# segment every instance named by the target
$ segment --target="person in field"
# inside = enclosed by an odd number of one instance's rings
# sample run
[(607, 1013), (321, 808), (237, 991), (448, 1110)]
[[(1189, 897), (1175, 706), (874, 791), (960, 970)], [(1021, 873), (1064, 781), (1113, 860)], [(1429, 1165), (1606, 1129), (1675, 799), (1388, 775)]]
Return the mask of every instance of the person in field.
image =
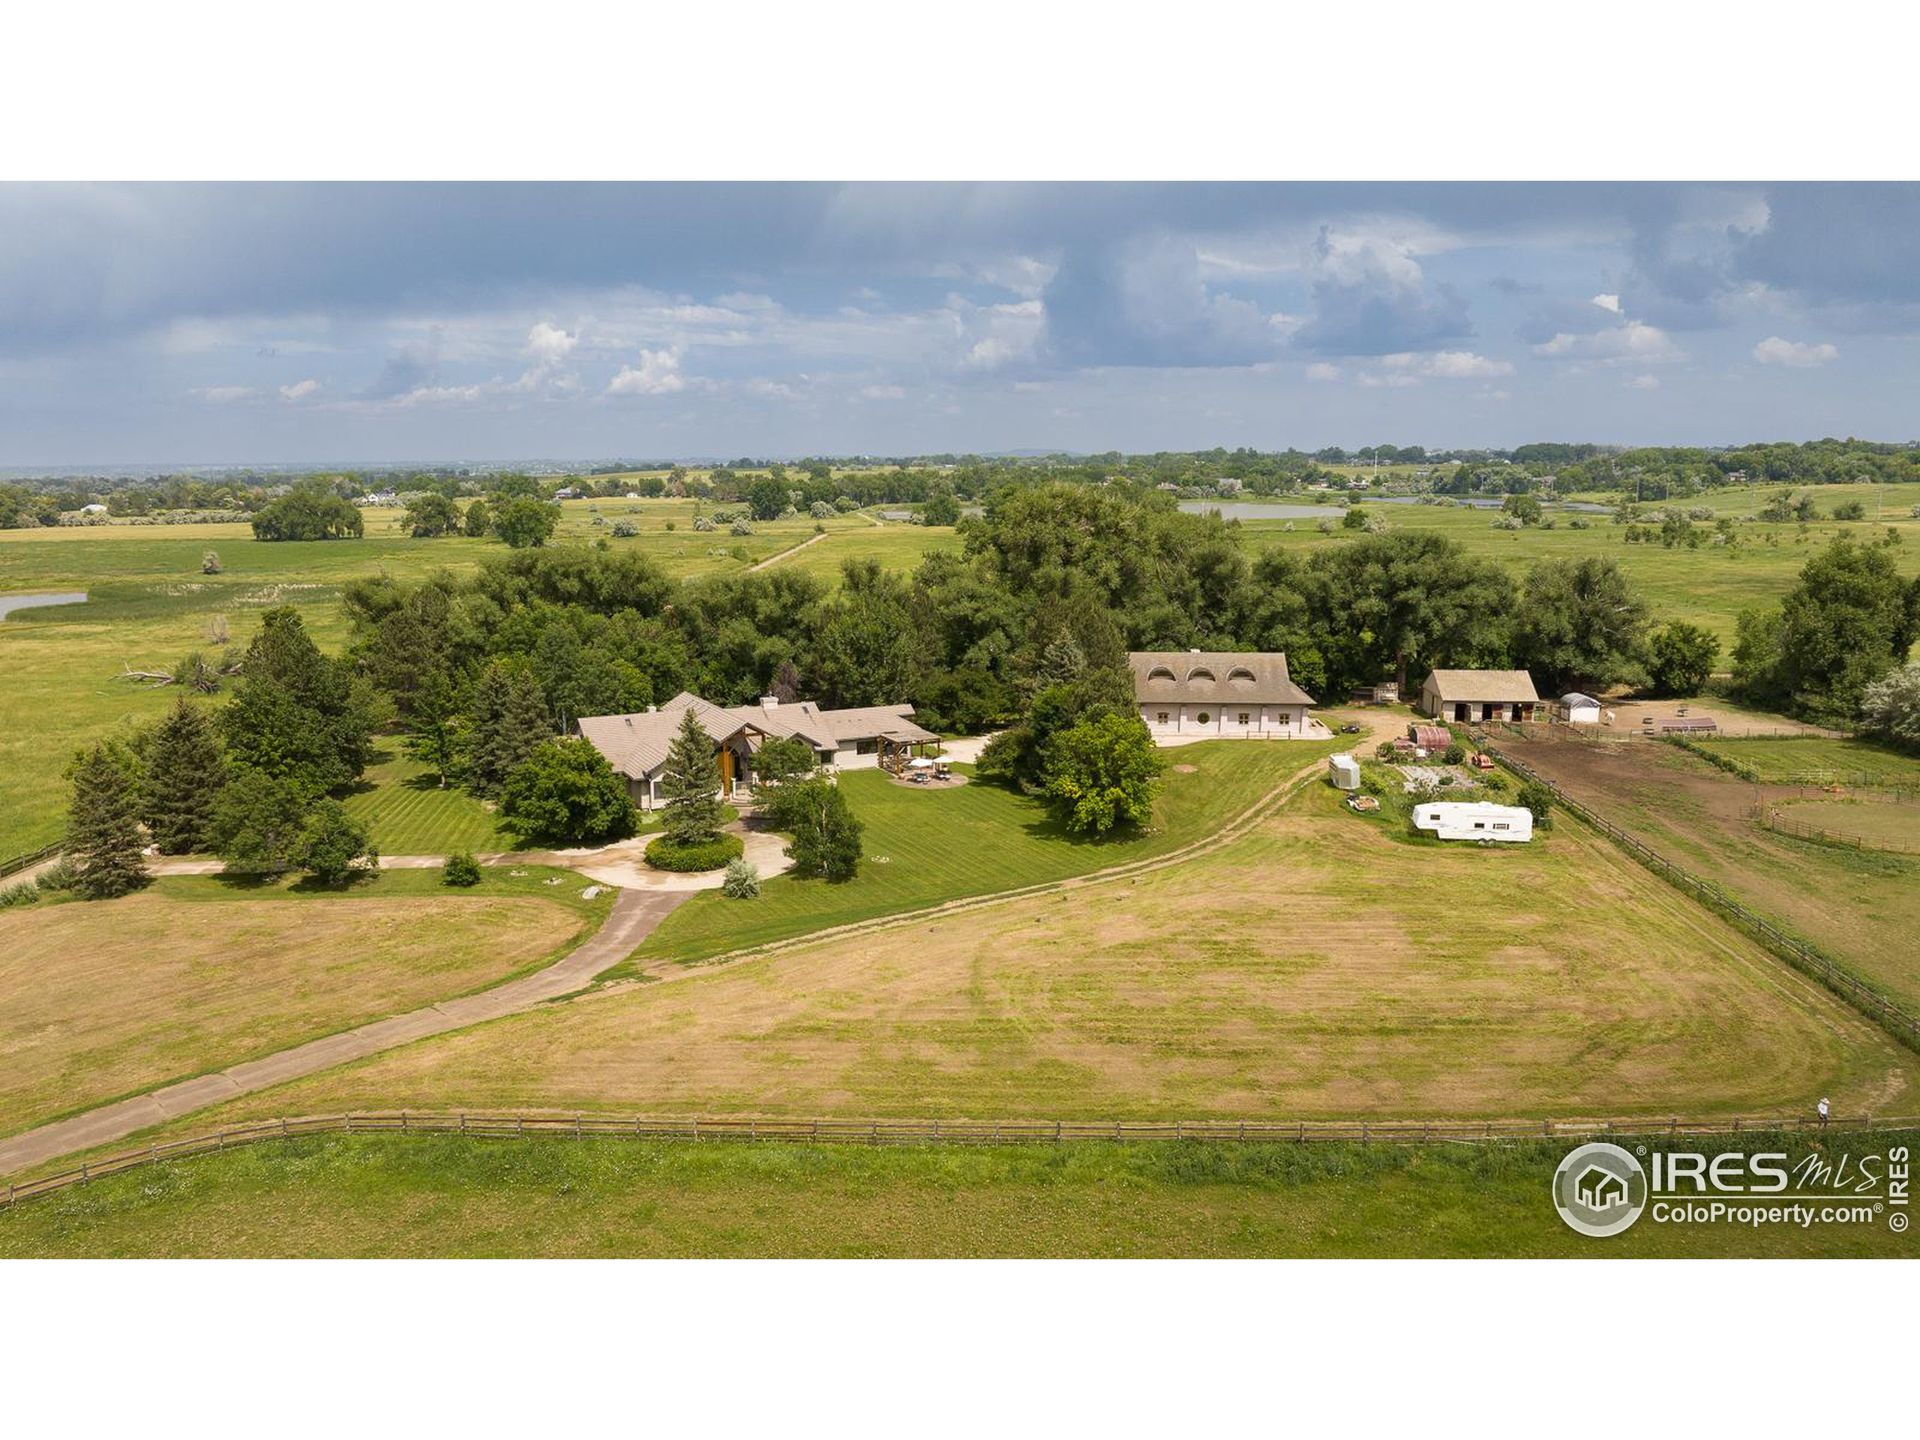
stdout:
[(1823, 1128), (1827, 1127), (1829, 1121), (1830, 1107), (1828, 1098), (1823, 1096), (1816, 1106), (1819, 1125)]

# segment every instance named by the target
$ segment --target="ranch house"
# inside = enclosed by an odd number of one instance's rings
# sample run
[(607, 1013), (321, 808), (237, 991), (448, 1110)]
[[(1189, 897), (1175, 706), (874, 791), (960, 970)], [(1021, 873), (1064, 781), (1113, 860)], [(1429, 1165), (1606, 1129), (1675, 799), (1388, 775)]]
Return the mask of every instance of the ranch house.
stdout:
[(1451, 722), (1498, 721), (1531, 722), (1542, 706), (1530, 675), (1526, 670), (1434, 670), (1421, 687), (1421, 710), (1430, 717)]
[(1326, 737), (1327, 730), (1307, 714), (1315, 700), (1290, 679), (1284, 653), (1186, 651), (1130, 653), (1129, 657), (1140, 717), (1157, 740), (1209, 737), (1263, 739)]
[(918, 748), (938, 743), (939, 737), (912, 723), (913, 706), (906, 704), (822, 711), (813, 701), (782, 702), (770, 695), (749, 706), (721, 707), (685, 691), (663, 705), (632, 714), (583, 717), (577, 723), (577, 733), (591, 743), (626, 780), (635, 805), (648, 811), (663, 803), (660, 788), (667, 757), (686, 711), (691, 710), (715, 746), (721, 775), (721, 795), (730, 799), (751, 790), (755, 754), (768, 739), (794, 737), (810, 745), (819, 764), (830, 773), (899, 763)]

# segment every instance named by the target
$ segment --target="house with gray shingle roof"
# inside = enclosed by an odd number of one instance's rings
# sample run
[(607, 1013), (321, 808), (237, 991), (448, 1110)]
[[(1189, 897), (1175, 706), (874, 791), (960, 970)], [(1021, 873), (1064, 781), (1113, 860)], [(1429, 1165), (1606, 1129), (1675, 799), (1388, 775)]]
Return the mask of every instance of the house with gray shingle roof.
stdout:
[(938, 737), (912, 722), (913, 706), (905, 704), (824, 711), (811, 701), (783, 702), (769, 695), (748, 706), (723, 707), (684, 691), (660, 707), (628, 714), (582, 717), (575, 727), (627, 781), (634, 804), (647, 811), (661, 804), (660, 784), (669, 750), (689, 709), (715, 745), (725, 799), (752, 787), (753, 757), (767, 739), (793, 737), (805, 742), (826, 771), (877, 767), (888, 756), (938, 741)]
[(1160, 743), (1203, 738), (1265, 739), (1326, 737), (1326, 729), (1307, 714), (1315, 700), (1290, 679), (1284, 652), (1212, 652), (1190, 651), (1134, 652), (1128, 656), (1141, 719)]

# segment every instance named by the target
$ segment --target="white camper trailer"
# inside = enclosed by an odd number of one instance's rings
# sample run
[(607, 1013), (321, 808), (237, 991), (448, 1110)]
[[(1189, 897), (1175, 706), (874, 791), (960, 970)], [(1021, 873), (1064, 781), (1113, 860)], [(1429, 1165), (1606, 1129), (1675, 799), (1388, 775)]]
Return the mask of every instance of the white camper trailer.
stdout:
[(1414, 823), (1416, 828), (1434, 833), (1438, 838), (1490, 842), (1525, 842), (1531, 839), (1533, 816), (1526, 808), (1482, 802), (1438, 802), (1415, 806)]
[(1335, 787), (1345, 791), (1359, 790), (1361, 783), (1361, 771), (1357, 760), (1350, 752), (1329, 756), (1329, 770), (1331, 782)]

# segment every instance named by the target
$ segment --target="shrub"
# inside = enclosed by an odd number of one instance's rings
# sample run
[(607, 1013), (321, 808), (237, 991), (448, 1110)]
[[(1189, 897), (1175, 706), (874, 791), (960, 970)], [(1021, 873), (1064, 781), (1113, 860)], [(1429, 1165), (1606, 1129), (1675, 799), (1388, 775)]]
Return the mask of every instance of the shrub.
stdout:
[(730, 525), (729, 534), (738, 537), (750, 536), (755, 533), (752, 522), (743, 516), (733, 520)]
[(1542, 829), (1551, 828), (1551, 810), (1553, 802), (1552, 792), (1543, 784), (1531, 780), (1521, 783), (1515, 801), (1530, 812), (1536, 825)]
[(645, 857), (648, 863), (658, 869), (682, 873), (701, 872), (718, 869), (741, 857), (745, 848), (740, 836), (723, 833), (711, 840), (689, 844), (679, 844), (664, 836), (655, 839), (646, 846)]
[(756, 899), (760, 893), (760, 878), (756, 867), (742, 858), (736, 858), (728, 861), (722, 892), (728, 899)]
[(450, 886), (466, 888), (477, 884), (481, 878), (480, 865), (470, 852), (458, 852), (448, 856), (443, 867), (443, 884)]
[(693, 521), (693, 528), (696, 532), (705, 533), (712, 532), (715, 528), (715, 522), (707, 516), (696, 516)]
[(611, 532), (615, 538), (631, 538), (637, 536), (639, 532), (639, 526), (631, 519), (622, 518), (612, 523)]
[(1383, 761), (1390, 761), (1396, 755), (1396, 748), (1392, 742), (1384, 741), (1376, 746), (1375, 753), (1377, 758)]
[(1460, 742), (1456, 741), (1445, 747), (1442, 756), (1443, 763), (1450, 765), (1457, 765), (1463, 763), (1466, 757), (1465, 747)]
[(217, 575), (223, 572), (223, 566), (216, 552), (209, 550), (203, 553), (202, 568), (202, 573), (208, 575)]
[(824, 500), (815, 500), (809, 507), (809, 513), (812, 518), (819, 520), (833, 517), (836, 513), (835, 507), (830, 503)]
[(44, 894), (62, 893), (73, 889), (77, 878), (75, 865), (69, 857), (63, 855), (37, 878), (37, 889)]
[(32, 880), (25, 880), (0, 888), (0, 909), (10, 908), (33, 903), (38, 897), (40, 892), (38, 884)]

